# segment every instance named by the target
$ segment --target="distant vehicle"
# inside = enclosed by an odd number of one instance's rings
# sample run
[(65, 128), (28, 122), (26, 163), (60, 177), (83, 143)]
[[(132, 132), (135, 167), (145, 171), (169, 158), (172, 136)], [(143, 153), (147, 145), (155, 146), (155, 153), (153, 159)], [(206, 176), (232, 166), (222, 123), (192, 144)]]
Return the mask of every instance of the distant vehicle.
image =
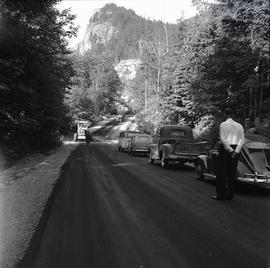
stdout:
[(131, 137), (131, 140), (128, 145), (128, 153), (132, 155), (133, 155), (138, 152), (142, 153), (146, 154), (145, 155), (149, 153), (149, 145), (153, 143), (153, 139), (150, 135), (144, 134), (137, 134)]
[(193, 162), (205, 149), (206, 142), (195, 143), (194, 141), (192, 129), (186, 126), (172, 125), (168, 125), (170, 126), (165, 126), (160, 129), (160, 132), (157, 138), (157, 143), (150, 145), (149, 162), (153, 163), (157, 160), (161, 160), (161, 167), (166, 168), (168, 167), (170, 163), (177, 163), (181, 166), (188, 162)]
[[(264, 186), (270, 186), (270, 145), (264, 142), (256, 141), (247, 139), (240, 153), (237, 170), (237, 181), (244, 182), (250, 184)], [(195, 166), (199, 179), (203, 180), (206, 177), (216, 179), (220, 141), (216, 139), (209, 147), (206, 153), (199, 156), (195, 162)]]
[(89, 125), (89, 121), (85, 120), (79, 120), (77, 123), (77, 131), (74, 135), (74, 141), (82, 140), (86, 140), (85, 132), (87, 129)]
[(135, 134), (139, 134), (139, 132), (137, 131), (122, 131), (121, 133), (120, 131), (118, 142), (118, 150), (122, 152), (125, 150), (127, 150), (129, 142), (131, 141), (131, 137), (135, 135)]

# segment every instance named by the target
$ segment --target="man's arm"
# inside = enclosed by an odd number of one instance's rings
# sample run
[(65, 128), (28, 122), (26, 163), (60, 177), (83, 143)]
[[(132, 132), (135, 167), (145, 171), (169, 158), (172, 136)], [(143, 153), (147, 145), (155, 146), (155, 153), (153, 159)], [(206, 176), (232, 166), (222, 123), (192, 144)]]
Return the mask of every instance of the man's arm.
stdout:
[(224, 127), (222, 123), (221, 122), (219, 129), (220, 138), (221, 142), (223, 145), (225, 149), (226, 150), (230, 152), (231, 152), (235, 151), (233, 149), (227, 141), (224, 136)]
[(245, 141), (244, 130), (242, 126), (241, 127), (241, 131), (240, 129), (241, 135), (241, 137), (239, 141), (235, 150), (236, 153), (239, 153)]

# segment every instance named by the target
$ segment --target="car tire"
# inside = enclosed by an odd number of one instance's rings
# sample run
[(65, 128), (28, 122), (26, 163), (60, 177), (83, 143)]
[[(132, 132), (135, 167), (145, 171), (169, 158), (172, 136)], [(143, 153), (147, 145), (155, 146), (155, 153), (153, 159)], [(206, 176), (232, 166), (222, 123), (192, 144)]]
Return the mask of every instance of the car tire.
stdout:
[(161, 167), (165, 169), (168, 168), (169, 164), (168, 163), (168, 159), (165, 159), (164, 154), (162, 154), (161, 161)]
[(197, 163), (196, 161), (195, 168), (196, 172), (198, 176), (199, 181), (200, 180), (204, 180), (205, 176), (204, 175), (205, 170), (205, 166), (203, 162), (202, 161), (198, 161)]

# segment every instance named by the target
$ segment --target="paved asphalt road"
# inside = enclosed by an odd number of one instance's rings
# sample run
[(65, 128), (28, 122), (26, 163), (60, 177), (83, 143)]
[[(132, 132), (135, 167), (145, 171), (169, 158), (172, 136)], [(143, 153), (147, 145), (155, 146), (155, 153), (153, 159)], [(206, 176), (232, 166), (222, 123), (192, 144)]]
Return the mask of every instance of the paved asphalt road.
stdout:
[[(132, 156), (118, 152), (115, 144), (100, 141), (87, 146), (83, 143), (73, 152), (63, 168), (61, 177), (48, 204), (39, 226), (33, 237), (31, 245), (19, 267), (59, 267), (131, 268), (135, 268), (222, 267), (257, 267), (270, 267), (270, 191), (240, 186), (234, 200), (221, 202), (210, 199), (215, 191), (214, 183), (197, 181), (195, 171), (190, 167), (185, 167), (181, 170), (176, 167), (166, 170), (157, 165), (150, 165), (146, 158), (141, 156)], [(99, 137), (111, 137), (117, 134), (112, 130), (113, 125), (109, 124), (98, 131)]]

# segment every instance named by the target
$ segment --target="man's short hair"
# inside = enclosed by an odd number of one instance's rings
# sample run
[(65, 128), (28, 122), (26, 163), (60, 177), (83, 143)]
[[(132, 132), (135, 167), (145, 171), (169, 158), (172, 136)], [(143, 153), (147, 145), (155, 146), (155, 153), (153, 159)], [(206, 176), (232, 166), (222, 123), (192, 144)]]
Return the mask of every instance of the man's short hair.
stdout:
[(226, 117), (232, 117), (233, 115), (233, 110), (230, 108), (225, 108), (223, 112)]

